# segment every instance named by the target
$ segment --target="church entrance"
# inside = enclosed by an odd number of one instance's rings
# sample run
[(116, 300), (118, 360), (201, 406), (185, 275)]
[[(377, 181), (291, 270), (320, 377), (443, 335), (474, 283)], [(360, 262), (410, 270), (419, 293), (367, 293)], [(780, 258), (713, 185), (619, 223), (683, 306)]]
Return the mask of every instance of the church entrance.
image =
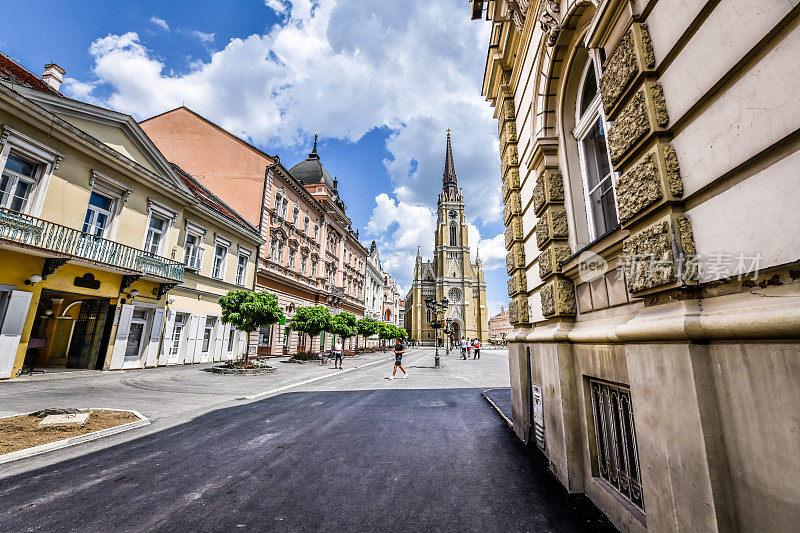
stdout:
[(459, 323), (455, 322), (454, 321), (451, 327), (451, 338), (455, 340), (456, 342), (460, 341), (461, 336), (460, 331), (460, 327)]

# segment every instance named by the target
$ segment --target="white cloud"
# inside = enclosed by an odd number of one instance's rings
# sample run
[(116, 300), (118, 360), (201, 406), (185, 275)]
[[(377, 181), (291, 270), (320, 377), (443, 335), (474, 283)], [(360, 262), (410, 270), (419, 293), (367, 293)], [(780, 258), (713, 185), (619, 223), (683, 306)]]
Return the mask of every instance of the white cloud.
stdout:
[(208, 33), (197, 30), (192, 30), (191, 35), (195, 37), (205, 44), (213, 42), (215, 37), (215, 33)]
[[(498, 142), (492, 111), (481, 94), (488, 23), (469, 21), (468, 6), (463, 0), (405, 0), (401, 2), (350, 0), (264, 0), (264, 5), (280, 16), (281, 22), (264, 33), (231, 39), (224, 48), (213, 52), (207, 60), (193, 62), (179, 75), (135, 33), (109, 35), (94, 42), (91, 47), (94, 79), (67, 85), (68, 93), (83, 99), (93, 99), (138, 118), (147, 118), (183, 103), (229, 130), (273, 151), (307, 142), (316, 128), (325, 137), (357, 141), (374, 128), (387, 127), (392, 131), (385, 146), (389, 154), (384, 163), (392, 183), (392, 193), (378, 196), (368, 230), (380, 243), (387, 268), (403, 283), (410, 275), (418, 243), (427, 257), (431, 254), (436, 196), (441, 187), (446, 128), (452, 128), (456, 172), (465, 196), (469, 221), (482, 228), (501, 217)], [(496, 236), (475, 243), (480, 245), (485, 269), (496, 268), (500, 260)], [(166, 22), (153, 16), (152, 22), (168, 30)]]
[(170, 28), (166, 21), (164, 19), (154, 16), (150, 17), (150, 22), (163, 29), (168, 31)]

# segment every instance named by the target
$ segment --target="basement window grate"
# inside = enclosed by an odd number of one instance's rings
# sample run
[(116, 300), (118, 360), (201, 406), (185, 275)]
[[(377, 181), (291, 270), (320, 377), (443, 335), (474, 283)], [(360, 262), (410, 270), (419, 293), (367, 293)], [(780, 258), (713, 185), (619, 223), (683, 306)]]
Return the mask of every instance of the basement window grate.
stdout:
[(597, 468), (599, 477), (619, 493), (624, 499), (644, 513), (644, 505), (632, 402), (629, 388), (623, 386), (590, 379), (592, 407), (597, 453)]

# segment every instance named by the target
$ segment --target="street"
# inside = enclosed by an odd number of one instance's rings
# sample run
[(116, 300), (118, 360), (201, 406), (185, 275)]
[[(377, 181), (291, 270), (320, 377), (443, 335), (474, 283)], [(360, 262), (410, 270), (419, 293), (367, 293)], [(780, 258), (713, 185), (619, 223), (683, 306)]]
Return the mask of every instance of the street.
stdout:
[[(21, 412), (26, 394), (36, 388), (35, 408), (48, 402), (48, 387), (60, 406), (71, 399), (89, 407), (117, 392), (115, 407), (138, 409), (155, 421), (149, 426), (92, 443), (5, 465), (0, 473), (0, 531), (142, 531), (146, 530), (195, 531), (319, 531), (409, 530), (414, 531), (570, 531), (614, 529), (583, 496), (569, 495), (547, 470), (544, 458), (524, 448), (481, 394), (481, 389), (508, 385), (508, 363), (505, 351), (485, 351), (480, 361), (442, 356), (443, 369), (433, 369), (433, 349), (411, 350), (404, 360), (409, 379), (387, 380), (393, 361), (384, 354), (348, 362), (350, 366), (369, 365), (348, 372), (279, 364), (279, 373), (268, 377), (279, 387), (281, 374), (297, 373), (290, 378), (304, 384), (249, 401), (240, 399), (248, 387), (254, 396), (266, 386), (262, 378), (220, 377), (193, 367), (159, 369), (123, 376), (106, 373), (94, 376), (0, 384), (0, 403), (5, 411), (11, 401)], [(201, 380), (209, 380), (209, 395), (218, 401), (201, 406)]]

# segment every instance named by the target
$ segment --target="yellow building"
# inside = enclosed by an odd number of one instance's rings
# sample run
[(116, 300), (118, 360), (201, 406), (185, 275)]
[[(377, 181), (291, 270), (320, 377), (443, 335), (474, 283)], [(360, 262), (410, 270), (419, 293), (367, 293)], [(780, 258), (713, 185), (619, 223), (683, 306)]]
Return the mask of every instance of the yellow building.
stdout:
[[(0, 285), (0, 379), (14, 377), (24, 368), (60, 367), (91, 369), (143, 368), (162, 364), (224, 359), (244, 349), (238, 342), (245, 337), (223, 327), (216, 298), (233, 288), (252, 287), (257, 248), (262, 242), (256, 229), (167, 161), (130, 116), (66, 98), (57, 91), (58, 83), (45, 83), (0, 53), (0, 65), (8, 76), (0, 81)], [(161, 343), (166, 322), (168, 343)]]
[(429, 325), (434, 318), (426, 307), (425, 298), (432, 297), (439, 301), (446, 297), (449, 305), (437, 318), (449, 321), (453, 338), (477, 338), (484, 342), (488, 337), (488, 310), (486, 306), (486, 286), (480, 258), (476, 253), (476, 263), (471, 263), (465, 207), (462, 194), (458, 188), (452, 153), (450, 134), (448, 132), (442, 192), (438, 200), (438, 212), (433, 261), (424, 261), (419, 250), (416, 258), (413, 284), (405, 303), (405, 312), (411, 338), (426, 344), (433, 344), (437, 334)]

